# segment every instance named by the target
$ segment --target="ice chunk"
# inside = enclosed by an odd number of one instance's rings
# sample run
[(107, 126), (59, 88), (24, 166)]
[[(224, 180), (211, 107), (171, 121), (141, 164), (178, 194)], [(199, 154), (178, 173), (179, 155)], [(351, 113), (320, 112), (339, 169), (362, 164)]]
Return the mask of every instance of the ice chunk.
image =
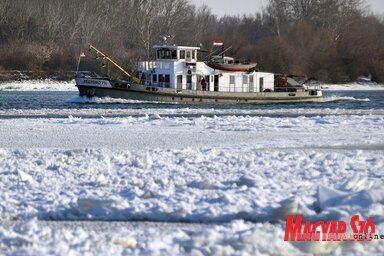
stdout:
[(318, 205), (321, 211), (322, 211), (330, 207), (341, 206), (341, 205), (352, 206), (357, 206), (362, 208), (366, 208), (370, 206), (373, 202), (372, 197), (368, 191), (364, 190), (359, 192), (349, 193), (340, 191), (322, 186), (321, 185), (318, 189), (317, 195)]
[(243, 186), (252, 187), (256, 186), (257, 182), (257, 179), (256, 178), (251, 176), (250, 176), (245, 175), (241, 176), (237, 182), (236, 181), (237, 186)]
[(293, 197), (280, 202), (281, 207), (275, 208), (272, 212), (272, 217), (274, 221), (286, 219), (288, 215), (293, 214), (298, 214), (299, 208), (299, 203), (297, 199), (298, 198)]
[(315, 214), (315, 212), (314, 211), (310, 209), (296, 197), (292, 197), (292, 198), (287, 199), (280, 202), (281, 206), (272, 210), (272, 221), (285, 220), (286, 220), (287, 216), (290, 215), (295, 215), (300, 214), (306, 216), (310, 216)]
[(149, 191), (148, 191), (144, 193), (143, 198), (148, 199), (149, 199), (153, 198), (153, 194)]
[(21, 181), (25, 182), (34, 183), (35, 181), (31, 175), (27, 174), (27, 173), (20, 170), (19, 169), (18, 173), (20, 177)]
[(302, 251), (302, 252), (314, 254), (322, 254), (329, 253), (332, 251), (336, 250), (337, 247), (340, 246), (340, 243), (331, 241), (332, 242), (324, 241), (312, 241), (308, 242), (292, 242), (291, 244)]
[(344, 185), (344, 189), (349, 190), (362, 190), (368, 186), (369, 185), (368, 182), (367, 178), (360, 175), (356, 175), (352, 177), (348, 179), (347, 179)]
[(83, 198), (79, 198), (77, 201), (77, 203), (78, 207), (82, 210), (91, 210), (98, 207), (103, 207), (110, 206), (115, 202), (111, 200), (103, 200), (93, 199)]
[(196, 181), (190, 182), (188, 186), (192, 188), (195, 188), (203, 190), (211, 190), (218, 189), (221, 185), (220, 181), (212, 180), (204, 179), (206, 180)]
[(151, 115), (150, 114), (149, 119), (153, 120), (157, 120), (161, 119), (161, 116), (158, 114), (156, 113)]
[(136, 247), (137, 245), (137, 241), (135, 239), (131, 238), (113, 238), (112, 241), (112, 243), (119, 245), (125, 248), (129, 248), (132, 249)]

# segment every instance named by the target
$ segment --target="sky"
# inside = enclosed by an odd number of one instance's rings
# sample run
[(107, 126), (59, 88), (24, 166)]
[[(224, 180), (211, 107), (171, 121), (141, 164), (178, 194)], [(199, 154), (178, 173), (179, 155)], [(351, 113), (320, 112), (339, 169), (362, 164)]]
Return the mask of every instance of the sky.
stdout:
[[(208, 5), (211, 9), (213, 13), (219, 16), (230, 15), (240, 15), (245, 13), (248, 14), (253, 14), (259, 11), (268, 4), (268, 0), (189, 0), (199, 6), (203, 4)], [(367, 0), (367, 2), (375, 13), (382, 14), (384, 15), (384, 0)]]

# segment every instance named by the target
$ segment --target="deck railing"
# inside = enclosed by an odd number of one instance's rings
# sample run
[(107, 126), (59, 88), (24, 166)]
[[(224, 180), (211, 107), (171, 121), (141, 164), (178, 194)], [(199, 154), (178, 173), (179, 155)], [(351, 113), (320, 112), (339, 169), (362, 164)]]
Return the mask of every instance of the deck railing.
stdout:
[[(282, 87), (274, 86), (271, 90), (271, 85), (264, 86), (264, 88), (258, 88), (255, 86), (243, 85), (243, 87), (239, 87), (235, 88), (234, 85), (224, 86), (219, 86), (220, 92), (244, 93), (257, 92), (266, 92), (264, 93), (273, 92), (303, 92), (313, 90), (320, 90), (322, 85), (315, 85), (313, 84), (309, 86), (286, 86)], [(176, 84), (175, 88), (171, 88), (171, 82), (153, 82), (150, 80), (142, 80), (143, 85), (154, 87), (163, 88), (169, 88), (173, 89), (178, 92), (182, 91), (212, 91), (207, 89), (214, 86), (212, 84), (206, 86), (206, 90), (202, 89), (204, 88), (201, 84), (194, 82), (189, 83), (185, 84)]]
[(280, 87), (275, 86), (274, 89), (275, 92), (304, 92), (306, 90), (305, 87), (301, 86), (295, 86), (297, 87), (289, 86), (282, 86), (284, 87), (280, 86)]

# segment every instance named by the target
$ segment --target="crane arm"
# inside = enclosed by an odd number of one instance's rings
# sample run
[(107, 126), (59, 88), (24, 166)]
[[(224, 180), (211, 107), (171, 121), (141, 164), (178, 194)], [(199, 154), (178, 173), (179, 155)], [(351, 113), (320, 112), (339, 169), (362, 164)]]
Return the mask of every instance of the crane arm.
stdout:
[(141, 84), (141, 80), (139, 78), (135, 77), (130, 74), (124, 69), (114, 61), (105, 54), (92, 45), (90, 43), (89, 46), (89, 51), (94, 50), (96, 53), (98, 55), (104, 59), (108, 60), (111, 63), (122, 72), (129, 77), (133, 79), (135, 83), (140, 84)]

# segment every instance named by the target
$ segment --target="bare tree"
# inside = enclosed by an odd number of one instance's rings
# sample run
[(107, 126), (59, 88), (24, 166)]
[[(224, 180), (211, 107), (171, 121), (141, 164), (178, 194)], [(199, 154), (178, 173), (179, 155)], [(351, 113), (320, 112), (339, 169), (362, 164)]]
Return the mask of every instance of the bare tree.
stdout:
[(0, 6), (0, 70), (27, 69), (49, 74), (55, 70), (69, 71), (75, 68), (79, 51), (87, 49), (87, 43), (93, 43), (127, 67), (135, 68), (138, 60), (153, 57), (152, 44), (161, 43), (160, 35), (168, 36), (168, 43), (195, 45), (203, 44), (208, 51), (213, 39), (222, 40), (233, 47), (229, 53), (241, 58), (251, 58), (258, 62), (260, 68), (274, 72), (297, 73), (317, 76), (325, 80), (340, 81), (354, 80), (358, 75), (371, 73), (376, 81), (384, 81), (384, 36), (384, 20), (372, 15), (365, 11), (366, 0), (270, 0), (266, 8), (256, 15), (216, 17), (207, 6), (197, 8), (188, 0), (49, 0), (1, 0)]

